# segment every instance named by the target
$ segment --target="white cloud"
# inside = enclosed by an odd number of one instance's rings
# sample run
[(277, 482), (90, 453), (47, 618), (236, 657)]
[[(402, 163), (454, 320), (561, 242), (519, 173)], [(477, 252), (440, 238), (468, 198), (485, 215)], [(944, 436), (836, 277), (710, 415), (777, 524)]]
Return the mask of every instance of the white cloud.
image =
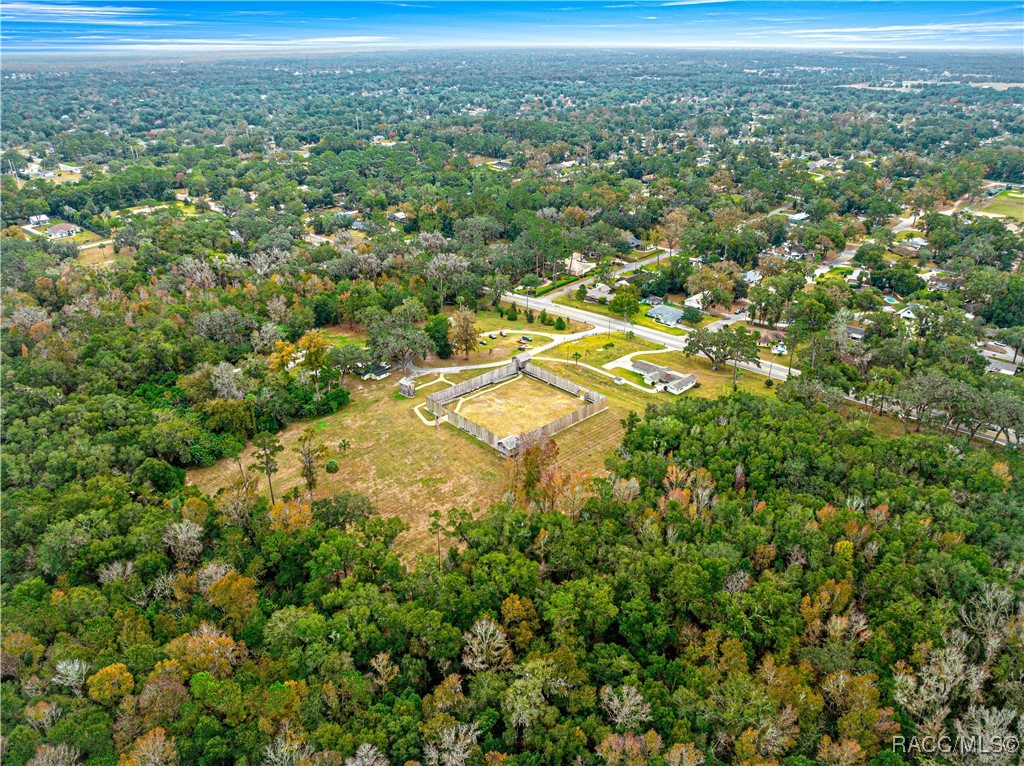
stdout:
[[(102, 25), (109, 26), (168, 26), (172, 23), (146, 17), (153, 9), (127, 6), (97, 6), (91, 5), (17, 1), (0, 3), (0, 20), (7, 22), (24, 22), (48, 24)], [(173, 24), (187, 24), (192, 22), (177, 21)]]

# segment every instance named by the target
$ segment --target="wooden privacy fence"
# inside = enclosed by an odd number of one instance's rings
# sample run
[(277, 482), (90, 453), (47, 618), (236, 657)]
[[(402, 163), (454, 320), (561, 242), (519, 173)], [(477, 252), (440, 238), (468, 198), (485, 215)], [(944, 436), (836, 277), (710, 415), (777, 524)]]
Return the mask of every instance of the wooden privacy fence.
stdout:
[(491, 370), (444, 390), (426, 396), (427, 409), (435, 415), (443, 416), (447, 414), (447, 404), (465, 395), (481, 388), (507, 380), (519, 374), (520, 370), (516, 363), (512, 362), (507, 365)]
[(606, 409), (606, 399), (604, 395), (596, 394), (596, 401), (589, 402), (578, 409), (552, 422), (524, 434), (520, 438), (524, 441), (542, 441)]
[[(532, 364), (526, 355), (519, 355), (509, 364), (489, 371), (442, 391), (426, 396), (426, 408), (437, 417), (445, 417), (448, 422), (498, 450), (504, 456), (513, 454), (521, 442), (542, 441), (606, 409), (606, 397), (569, 380), (539, 368)], [(543, 426), (521, 435), (501, 437), (458, 413), (447, 405), (459, 398), (482, 388), (511, 379), (519, 374), (523, 374), (575, 396), (582, 396), (586, 403), (578, 409)]]
[(494, 433), (482, 426), (449, 409), (445, 414), (448, 422), (475, 437), (486, 443), (493, 448), (499, 449), (500, 438)]

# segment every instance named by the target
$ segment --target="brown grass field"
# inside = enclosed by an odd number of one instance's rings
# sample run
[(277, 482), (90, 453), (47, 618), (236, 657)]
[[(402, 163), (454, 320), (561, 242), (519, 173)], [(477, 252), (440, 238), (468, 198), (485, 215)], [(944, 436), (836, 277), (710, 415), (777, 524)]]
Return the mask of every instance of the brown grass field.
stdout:
[[(424, 386), (435, 378), (420, 377), (417, 397), (408, 400), (397, 394), (398, 373), (382, 381), (363, 381), (350, 376), (346, 382), (352, 394), (351, 403), (336, 414), (315, 420), (292, 423), (278, 435), (286, 450), (279, 455), (280, 472), (273, 477), (277, 497), (292, 487), (304, 487), (299, 471), (298, 456), (292, 451), (302, 430), (313, 425), (341, 467), (333, 477), (322, 472), (314, 498), (326, 497), (346, 489), (366, 494), (384, 516), (399, 516), (411, 528), (399, 538), (398, 549), (407, 558), (429, 551), (434, 539), (428, 530), (430, 513), (457, 507), (479, 512), (498, 500), (505, 489), (501, 459), (495, 450), (455, 427), (444, 424), (438, 433), (439, 458), (434, 458), (435, 432), (414, 413), (412, 408), (423, 403), (427, 394), (441, 389), (445, 383)], [(630, 408), (642, 410), (646, 403), (659, 400), (635, 390), (627, 392), (612, 383), (609, 377), (571, 372), (559, 364), (538, 363), (544, 367), (609, 395), (609, 409), (557, 435), (559, 471), (588, 471), (595, 476), (604, 475), (604, 460), (620, 444), (622, 430), (619, 421)], [(233, 460), (222, 460), (213, 466), (189, 471), (187, 480), (210, 495), (238, 480), (238, 468)], [(479, 373), (472, 370), (444, 376), (453, 384)], [(352, 446), (344, 456), (336, 449), (340, 439), (348, 439)], [(566, 397), (571, 405), (572, 397), (537, 382), (557, 397)], [(251, 447), (242, 454), (243, 467), (252, 463)], [(260, 491), (267, 493), (266, 478), (260, 478)]]
[(90, 248), (80, 251), (77, 257), (77, 261), (83, 264), (95, 266), (105, 266), (114, 262), (116, 256), (113, 243), (109, 244)]
[(508, 382), (499, 384), (463, 397), (456, 405), (456, 412), (502, 437), (523, 433), (535, 429), (572, 412), (585, 404), (582, 400), (533, 378), (523, 376)]

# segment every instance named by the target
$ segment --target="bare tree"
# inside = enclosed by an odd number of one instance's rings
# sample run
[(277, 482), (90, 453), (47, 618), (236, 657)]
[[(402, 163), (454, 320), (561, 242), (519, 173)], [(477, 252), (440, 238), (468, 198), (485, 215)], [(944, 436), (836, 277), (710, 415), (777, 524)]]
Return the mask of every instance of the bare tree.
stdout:
[(464, 634), (466, 646), (463, 652), (463, 663), (470, 670), (476, 672), (487, 670), (505, 670), (513, 663), (513, 654), (504, 631), (496, 622), (489, 617), (485, 616), (475, 622), (471, 630)]
[(441, 730), (436, 736), (436, 740), (425, 745), (424, 750), (425, 761), (430, 766), (465, 766), (476, 747), (479, 731), (476, 724), (460, 723)]
[(69, 689), (77, 696), (81, 696), (84, 685), (89, 673), (89, 664), (82, 660), (61, 660), (56, 663), (55, 673), (51, 683), (58, 686)]
[(355, 755), (345, 760), (345, 766), (388, 766), (388, 760), (375, 745), (364, 743), (357, 748)]
[(617, 726), (627, 731), (635, 730), (651, 718), (651, 708), (637, 689), (631, 685), (625, 685), (616, 691), (607, 685), (602, 688), (600, 693), (603, 706), (610, 720)]
[(288, 307), (288, 300), (282, 295), (278, 294), (270, 298), (267, 302), (267, 308), (268, 314), (273, 322), (279, 323), (284, 321)]
[(293, 737), (286, 731), (278, 736), (264, 748), (262, 762), (263, 766), (299, 766), (310, 759), (314, 752), (313, 747), (304, 741)]
[(135, 574), (135, 567), (134, 562), (128, 561), (115, 561), (107, 564), (100, 568), (98, 574), (98, 578), (101, 584), (108, 584), (119, 581), (129, 580)]
[(197, 558), (203, 549), (202, 536), (202, 528), (196, 523), (189, 521), (184, 521), (170, 524), (163, 537), (163, 542), (170, 549), (180, 568), (186, 568)]
[(36, 751), (32, 759), (27, 762), (26, 766), (73, 766), (79, 762), (82, 753), (76, 748), (63, 743), (56, 745), (41, 745)]

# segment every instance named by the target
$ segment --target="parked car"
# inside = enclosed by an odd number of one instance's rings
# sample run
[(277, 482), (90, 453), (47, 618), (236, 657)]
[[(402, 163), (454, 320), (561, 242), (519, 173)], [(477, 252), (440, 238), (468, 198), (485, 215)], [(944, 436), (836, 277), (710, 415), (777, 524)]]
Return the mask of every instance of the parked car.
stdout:
[(531, 336), (523, 335), (522, 337), (521, 335), (521, 340), (527, 342), (532, 342), (532, 339), (533, 340)]

